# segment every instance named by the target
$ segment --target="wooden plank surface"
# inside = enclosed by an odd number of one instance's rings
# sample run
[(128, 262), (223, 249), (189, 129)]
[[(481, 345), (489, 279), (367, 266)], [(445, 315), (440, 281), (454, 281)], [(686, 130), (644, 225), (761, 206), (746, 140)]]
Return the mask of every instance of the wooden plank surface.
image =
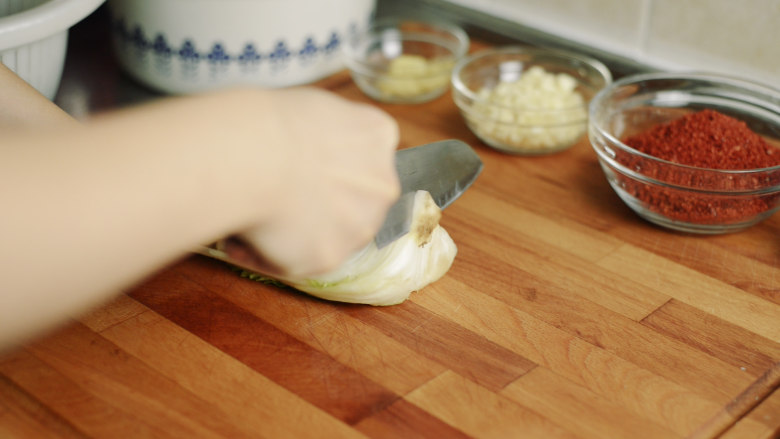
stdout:
[[(413, 106), (379, 104), (401, 123), (401, 148), (452, 137), (471, 143), (486, 164), (483, 173), (470, 191), (445, 211), (442, 222), (460, 249), (450, 273), (400, 306), (381, 308), (331, 303), (241, 278), (225, 264), (189, 255), (60, 330), (0, 357), (0, 437), (116, 438), (131, 437), (491, 438), (526, 437), (555, 438), (771, 438), (780, 435), (780, 222), (778, 215), (742, 233), (719, 236), (691, 236), (662, 230), (637, 218), (610, 189), (586, 139), (566, 152), (544, 157), (509, 156), (486, 148), (468, 131), (448, 94), (430, 103)], [(317, 84), (351, 99), (368, 102), (344, 71)]]

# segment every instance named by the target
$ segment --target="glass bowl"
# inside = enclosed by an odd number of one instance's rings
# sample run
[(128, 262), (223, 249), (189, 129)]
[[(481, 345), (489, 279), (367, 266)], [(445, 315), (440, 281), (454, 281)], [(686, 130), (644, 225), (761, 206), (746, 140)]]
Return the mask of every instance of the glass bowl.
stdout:
[[(649, 73), (622, 78), (601, 91), (590, 103), (589, 137), (608, 182), (622, 200), (643, 219), (667, 228), (690, 233), (715, 234), (740, 231), (767, 218), (780, 208), (780, 165), (755, 169), (727, 170), (689, 166), (658, 158), (630, 147), (625, 143), (630, 136), (645, 132), (653, 127), (701, 110), (709, 109), (744, 122), (749, 129), (768, 142), (765, 151), (780, 155), (780, 90), (731, 77), (704, 73)], [(678, 154), (692, 153), (691, 149), (673, 145), (679, 143), (666, 139), (660, 144)]]
[(486, 144), (500, 151), (512, 154), (531, 155), (549, 154), (567, 149), (579, 141), (586, 133), (588, 116), (587, 105), (595, 94), (611, 82), (611, 73), (603, 63), (592, 58), (563, 50), (511, 46), (483, 50), (461, 60), (454, 69), (451, 80), (454, 100), (470, 130)]
[(345, 46), (345, 61), (356, 84), (366, 95), (380, 102), (403, 104), (414, 104), (430, 101), (440, 96), (448, 90), (451, 71), (456, 62), (467, 53), (470, 41), (467, 35), (461, 28), (447, 22), (420, 21), (389, 18), (377, 21), (364, 32), (357, 35)]

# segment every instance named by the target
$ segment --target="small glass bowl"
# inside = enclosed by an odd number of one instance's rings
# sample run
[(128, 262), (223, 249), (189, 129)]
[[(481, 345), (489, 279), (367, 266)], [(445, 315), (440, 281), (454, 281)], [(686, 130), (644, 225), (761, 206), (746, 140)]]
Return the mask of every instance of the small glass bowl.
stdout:
[[(562, 151), (577, 143), (587, 132), (588, 104), (594, 95), (612, 81), (611, 73), (603, 63), (589, 57), (562, 50), (528, 47), (510, 46), (483, 50), (461, 60), (453, 70), (452, 79), (453, 98), (469, 128), (487, 145), (506, 153), (524, 155), (541, 155)], [(545, 76), (544, 83), (536, 83), (541, 76)]]
[(366, 95), (380, 102), (400, 104), (416, 104), (430, 101), (442, 95), (449, 87), (450, 74), (457, 61), (467, 53), (470, 43), (468, 36), (462, 29), (452, 24), (443, 22), (404, 20), (388, 18), (377, 21), (364, 32), (354, 37), (345, 47), (345, 62), (356, 84)]
[(626, 145), (622, 139), (643, 132), (654, 125), (668, 122), (689, 113), (705, 109), (711, 109), (745, 122), (752, 131), (760, 135), (780, 152), (780, 90), (731, 77), (704, 73), (650, 73), (622, 78), (600, 92), (590, 103), (589, 138), (608, 181), (620, 198), (643, 219), (667, 228), (690, 233), (715, 234), (740, 231), (770, 217), (780, 206), (780, 166), (746, 170), (724, 170), (700, 168), (678, 164), (645, 154)]

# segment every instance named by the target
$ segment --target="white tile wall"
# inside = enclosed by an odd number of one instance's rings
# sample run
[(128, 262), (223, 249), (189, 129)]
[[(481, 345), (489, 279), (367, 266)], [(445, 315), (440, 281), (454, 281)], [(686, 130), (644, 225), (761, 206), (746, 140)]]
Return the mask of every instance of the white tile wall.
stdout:
[(579, 41), (585, 38), (589, 44), (599, 46), (621, 54), (631, 54), (641, 42), (641, 31), (635, 24), (641, 17), (644, 0), (465, 0), (451, 0), (450, 2), (476, 9), (566, 38)]
[(780, 87), (780, 0), (653, 0), (649, 13), (648, 32), (645, 48), (647, 57), (686, 66), (706, 68), (756, 79)]
[(667, 70), (705, 70), (730, 74), (760, 81), (780, 88), (780, 0), (444, 0), (450, 3), (506, 19), (645, 64)]

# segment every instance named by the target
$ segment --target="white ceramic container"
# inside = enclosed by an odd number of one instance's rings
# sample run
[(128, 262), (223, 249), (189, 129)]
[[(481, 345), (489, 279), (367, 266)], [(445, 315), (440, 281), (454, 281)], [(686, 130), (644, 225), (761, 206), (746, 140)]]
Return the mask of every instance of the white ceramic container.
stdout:
[(103, 0), (0, 0), (0, 61), (48, 98), (53, 100), (59, 86), (67, 50), (68, 29), (91, 13), (105, 1)]
[(345, 67), (341, 47), (350, 36), (367, 27), (373, 18), (376, 0), (108, 0), (114, 49), (121, 66), (128, 74), (150, 87), (166, 93), (179, 94), (194, 93), (235, 84), (252, 84), (273, 88), (311, 83)]

